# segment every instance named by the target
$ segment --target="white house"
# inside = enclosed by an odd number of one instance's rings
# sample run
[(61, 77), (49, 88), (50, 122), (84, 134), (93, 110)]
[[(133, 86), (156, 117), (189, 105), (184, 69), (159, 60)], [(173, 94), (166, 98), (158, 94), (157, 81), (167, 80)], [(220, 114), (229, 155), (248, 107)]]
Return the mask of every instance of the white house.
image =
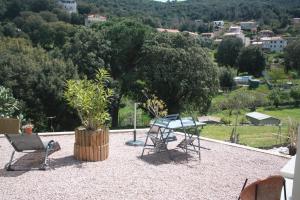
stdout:
[(286, 40), (281, 37), (262, 37), (261, 39), (262, 45), (262, 49), (267, 50), (273, 52), (279, 52), (283, 51), (283, 50), (287, 45), (287, 40)]
[(241, 29), (243, 30), (252, 31), (256, 32), (257, 30), (257, 26), (256, 22), (252, 21), (247, 21), (249, 22), (240, 22)]
[(70, 13), (77, 13), (77, 4), (75, 0), (59, 0), (58, 3), (63, 9)]
[(98, 15), (96, 14), (92, 14), (88, 15), (85, 19), (85, 26), (90, 26), (95, 23), (99, 23), (104, 22), (107, 20), (107, 17)]
[(236, 37), (241, 39), (244, 45), (246, 43), (246, 39), (245, 36), (242, 31), (240, 26), (231, 26), (228, 31), (228, 32), (224, 34), (224, 37)]
[(223, 28), (224, 26), (224, 21), (220, 20), (221, 21), (213, 21), (213, 27), (216, 28)]
[(261, 30), (259, 33), (259, 37), (273, 37), (274, 36), (274, 32), (270, 30)]
[(300, 18), (293, 18), (293, 23), (296, 24), (300, 24)]
[(228, 33), (241, 33), (242, 31), (241, 26), (230, 26), (229, 31), (228, 29)]

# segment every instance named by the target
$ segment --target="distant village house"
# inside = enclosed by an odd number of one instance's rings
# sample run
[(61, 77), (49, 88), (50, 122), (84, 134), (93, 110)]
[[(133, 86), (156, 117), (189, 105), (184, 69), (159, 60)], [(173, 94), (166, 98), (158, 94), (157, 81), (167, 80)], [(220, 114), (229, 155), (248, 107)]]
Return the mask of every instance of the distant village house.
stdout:
[(92, 24), (104, 22), (107, 20), (107, 17), (95, 14), (92, 14), (88, 15), (85, 19), (85, 26), (91, 26)]
[(59, 0), (58, 3), (63, 9), (70, 13), (77, 13), (77, 4), (75, 0)]
[(249, 22), (240, 22), (241, 29), (243, 30), (255, 32), (257, 31), (257, 26), (256, 22), (252, 21), (247, 21)]
[(224, 26), (224, 21), (220, 20), (221, 21), (213, 21), (213, 25), (214, 29), (217, 29), (225, 27)]
[(233, 37), (240, 38), (245, 46), (247, 46), (251, 43), (250, 42), (249, 38), (247, 39), (242, 31), (240, 26), (231, 26), (228, 31), (228, 32), (224, 34), (224, 37)]
[(181, 32), (177, 29), (169, 29), (161, 28), (157, 28), (158, 33), (159, 32), (163, 32), (174, 33), (179, 33)]
[(199, 36), (198, 33), (197, 33), (186, 31), (181, 32), (177, 29), (169, 29), (161, 28), (157, 28), (157, 31), (160, 32), (175, 33), (186, 33), (190, 35), (191, 36)]
[(261, 30), (258, 35), (259, 35), (260, 38), (265, 37), (273, 37), (274, 36), (274, 32), (270, 30)]
[(300, 24), (300, 18), (293, 18), (293, 24)]
[(287, 40), (283, 39), (284, 38), (277, 36), (279, 37), (265, 37), (261, 38), (262, 45), (262, 49), (265, 50), (272, 52), (282, 52), (287, 45)]

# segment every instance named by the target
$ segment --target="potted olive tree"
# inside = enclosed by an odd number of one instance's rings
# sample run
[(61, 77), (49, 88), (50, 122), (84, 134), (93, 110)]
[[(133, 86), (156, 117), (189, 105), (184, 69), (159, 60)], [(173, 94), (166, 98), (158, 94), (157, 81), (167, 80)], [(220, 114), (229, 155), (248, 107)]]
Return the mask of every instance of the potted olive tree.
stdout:
[(113, 91), (105, 86), (105, 83), (109, 78), (108, 72), (103, 69), (101, 69), (97, 72), (95, 80), (89, 80), (85, 79), (81, 80), (71, 80), (67, 81), (67, 87), (64, 96), (70, 106), (76, 109), (83, 125), (75, 129), (75, 134), (74, 155), (77, 160), (88, 161), (100, 161), (107, 159), (109, 151), (109, 130), (107, 124), (109, 120), (108, 106), (110, 102), (109, 98), (113, 95)]

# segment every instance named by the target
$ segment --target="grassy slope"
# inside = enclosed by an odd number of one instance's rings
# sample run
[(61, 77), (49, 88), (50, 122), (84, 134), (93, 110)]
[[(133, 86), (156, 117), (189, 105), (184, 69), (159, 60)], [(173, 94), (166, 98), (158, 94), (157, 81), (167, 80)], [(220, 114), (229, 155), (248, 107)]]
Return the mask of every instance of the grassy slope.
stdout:
[[(278, 144), (276, 143), (281, 141), (274, 135), (278, 133), (278, 127), (274, 126), (239, 126), (237, 130), (240, 135), (240, 143), (243, 144), (254, 147), (259, 147), (266, 148)], [(300, 121), (300, 108), (285, 108), (279, 109), (269, 110), (262, 108), (260, 108), (256, 111), (261, 112), (280, 119), (282, 122), (282, 127), (281, 131), (283, 136), (287, 136), (288, 122), (289, 117), (297, 121)], [(222, 125), (222, 126), (209, 125), (204, 128), (202, 132), (202, 136), (220, 140), (229, 140), (233, 126), (226, 126)], [(228, 111), (223, 111), (214, 115), (221, 117), (225, 117), (230, 118), (233, 122), (234, 116), (228, 116)], [(245, 115), (248, 112), (243, 110), (239, 118)], [(282, 137), (281, 143), (286, 142), (286, 138)]]

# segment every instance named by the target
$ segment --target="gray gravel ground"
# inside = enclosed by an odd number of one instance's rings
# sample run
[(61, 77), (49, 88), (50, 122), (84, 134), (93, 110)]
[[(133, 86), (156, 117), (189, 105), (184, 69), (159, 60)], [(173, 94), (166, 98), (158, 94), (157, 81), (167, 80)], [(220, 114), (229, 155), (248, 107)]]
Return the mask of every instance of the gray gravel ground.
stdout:
[[(125, 142), (132, 138), (132, 134), (126, 133), (110, 134), (110, 154), (108, 160), (101, 162), (78, 162), (72, 156), (74, 136), (59, 136), (43, 137), (43, 140), (52, 139), (59, 141), (62, 149), (50, 156), (50, 169), (46, 171), (39, 171), (7, 172), (3, 168), (9, 157), (12, 149), (5, 138), (0, 138), (0, 200), (47, 199), (55, 200), (64, 199), (150, 199), (173, 200), (177, 199), (224, 200), (236, 199), (246, 178), (251, 182), (255, 180), (279, 173), (280, 168), (286, 163), (288, 159), (207, 141), (201, 141), (202, 146), (210, 148), (211, 150), (201, 149), (202, 157), (200, 163), (196, 155), (192, 153), (188, 163), (180, 150), (172, 150), (172, 155), (176, 156), (175, 161), (170, 161), (166, 153), (154, 154), (146, 154), (143, 159), (139, 159), (143, 148), (126, 146)], [(24, 158), (18, 162), (18, 166), (29, 161)], [(144, 134), (139, 134), (138, 139), (145, 140)]]

